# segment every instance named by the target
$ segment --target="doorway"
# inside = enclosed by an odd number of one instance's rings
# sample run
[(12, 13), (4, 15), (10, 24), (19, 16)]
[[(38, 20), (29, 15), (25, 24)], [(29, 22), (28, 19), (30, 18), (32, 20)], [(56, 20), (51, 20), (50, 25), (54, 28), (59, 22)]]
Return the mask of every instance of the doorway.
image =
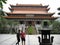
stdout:
[(28, 21), (28, 25), (32, 25), (32, 21)]

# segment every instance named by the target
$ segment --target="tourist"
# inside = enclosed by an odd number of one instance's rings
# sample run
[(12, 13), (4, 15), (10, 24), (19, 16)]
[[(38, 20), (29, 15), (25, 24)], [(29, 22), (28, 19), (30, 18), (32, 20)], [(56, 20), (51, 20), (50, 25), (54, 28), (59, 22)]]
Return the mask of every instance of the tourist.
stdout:
[(17, 34), (16, 32), (17, 41), (16, 45), (18, 44), (19, 45), (20, 39), (20, 30), (18, 30)]
[(54, 36), (51, 37), (51, 41), (53, 44), (53, 40)]
[(23, 33), (23, 29), (20, 34), (21, 35), (22, 45), (24, 44), (25, 45), (25, 38), (26, 36), (24, 31)]
[(38, 40), (39, 44), (40, 45), (40, 36), (38, 36)]

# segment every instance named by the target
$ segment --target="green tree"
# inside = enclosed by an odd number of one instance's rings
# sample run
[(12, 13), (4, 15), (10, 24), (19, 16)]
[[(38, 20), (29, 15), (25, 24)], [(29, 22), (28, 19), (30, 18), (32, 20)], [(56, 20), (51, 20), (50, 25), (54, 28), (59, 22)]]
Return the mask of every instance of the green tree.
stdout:
[(30, 26), (28, 28), (28, 33), (31, 34), (33, 33), (33, 28), (34, 27)]
[(5, 15), (5, 14), (3, 10), (3, 4), (7, 4), (6, 3), (7, 0), (0, 0), (0, 33), (2, 29), (3, 32), (3, 30), (6, 26), (6, 19), (2, 17)]
[(0, 8), (3, 9), (3, 4), (7, 4), (6, 3), (7, 0), (0, 0)]
[(13, 32), (13, 28), (16, 28), (14, 27), (20, 23), (18, 21), (10, 20), (9, 19), (8, 24), (10, 27), (9, 31), (10, 33), (14, 33), (15, 29)]
[(54, 21), (53, 26), (53, 31), (51, 32), (56, 33), (60, 33), (60, 22), (56, 21)]
[[(6, 33), (5, 29), (6, 31), (7, 24), (8, 24), (6, 19), (1, 17), (0, 20), (0, 31), (2, 31), (1, 33), (3, 33), (5, 30)], [(3, 30), (4, 30), (4, 31), (3, 31)]]
[(44, 27), (44, 23), (46, 22), (48, 26), (52, 24), (52, 21), (50, 20), (43, 20), (42, 23), (42, 27)]
[(0, 16), (3, 16), (4, 14), (3, 8), (3, 4), (7, 4), (6, 3), (7, 0), (0, 0)]

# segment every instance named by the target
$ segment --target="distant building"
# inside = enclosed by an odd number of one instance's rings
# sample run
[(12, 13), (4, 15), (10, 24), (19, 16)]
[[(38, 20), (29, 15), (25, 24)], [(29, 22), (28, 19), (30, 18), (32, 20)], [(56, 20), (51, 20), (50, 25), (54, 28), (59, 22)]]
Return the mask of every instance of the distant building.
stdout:
[(29, 26), (30, 25), (34, 26), (34, 28), (35, 26), (37, 31), (39, 27), (42, 27), (40, 26), (42, 21), (45, 20), (55, 20), (57, 18), (51, 16), (55, 13), (52, 13), (48, 12), (50, 8), (48, 8), (48, 5), (44, 5), (44, 6), (41, 4), (17, 4), (15, 5), (11, 5), (10, 4), (11, 8), (9, 8), (11, 12), (7, 13), (8, 16), (5, 16), (6, 19), (13, 20), (18, 20), (16, 21), (20, 22), (21, 25), (22, 23), (24, 28)]

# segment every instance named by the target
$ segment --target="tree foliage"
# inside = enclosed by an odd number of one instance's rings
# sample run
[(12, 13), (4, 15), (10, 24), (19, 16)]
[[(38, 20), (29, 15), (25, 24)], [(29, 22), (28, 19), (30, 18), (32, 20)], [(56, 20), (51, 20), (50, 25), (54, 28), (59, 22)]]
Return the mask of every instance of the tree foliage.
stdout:
[(60, 22), (56, 21), (54, 21), (53, 26), (53, 33), (60, 33)]
[(0, 8), (3, 9), (3, 4), (7, 4), (6, 3), (7, 0), (0, 0)]
[(5, 5), (7, 0), (0, 0), (0, 16), (3, 15), (4, 15), (3, 6), (4, 3)]
[(6, 22), (6, 20), (7, 19), (3, 18), (4, 14), (3, 8), (3, 4), (7, 4), (6, 3), (7, 0), (0, 0), (0, 25), (4, 25)]
[(28, 33), (31, 34), (33, 33), (33, 28), (34, 27), (30, 26), (28, 28)]
[(52, 21), (48, 20), (43, 20), (42, 23), (42, 27), (44, 27), (44, 23), (46, 22), (48, 26), (51, 25)]
[(2, 17), (6, 14), (5, 13), (3, 10), (3, 4), (7, 4), (6, 3), (7, 0), (0, 0), (0, 33), (3, 33), (5, 31), (6, 33), (5, 29), (7, 25), (7, 19), (6, 19)]

